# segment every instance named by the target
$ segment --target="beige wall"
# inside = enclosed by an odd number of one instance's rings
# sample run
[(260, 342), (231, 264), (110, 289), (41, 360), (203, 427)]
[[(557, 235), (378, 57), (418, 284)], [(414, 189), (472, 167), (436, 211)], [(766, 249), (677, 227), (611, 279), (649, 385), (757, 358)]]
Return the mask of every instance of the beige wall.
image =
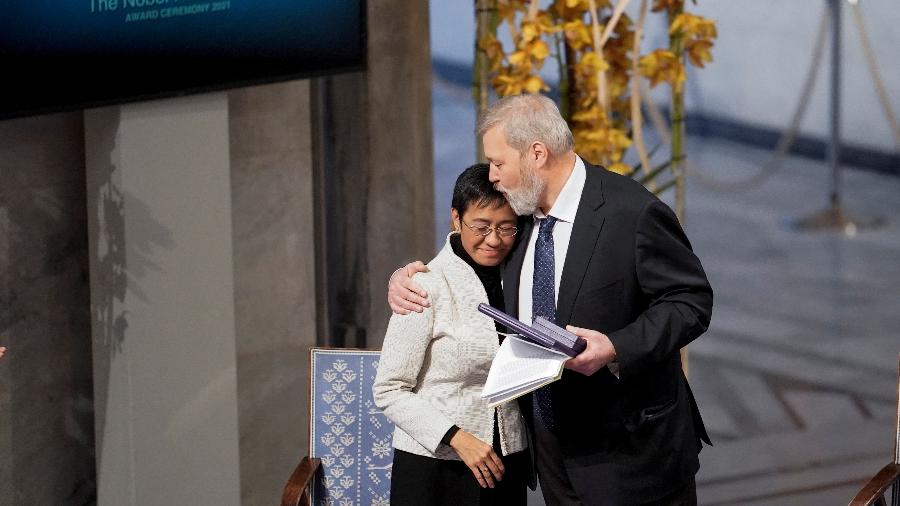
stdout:
[(240, 505), (231, 200), (227, 95), (219, 93), (85, 111), (85, 140), (88, 228), (90, 255), (98, 504), (108, 506), (175, 504)]

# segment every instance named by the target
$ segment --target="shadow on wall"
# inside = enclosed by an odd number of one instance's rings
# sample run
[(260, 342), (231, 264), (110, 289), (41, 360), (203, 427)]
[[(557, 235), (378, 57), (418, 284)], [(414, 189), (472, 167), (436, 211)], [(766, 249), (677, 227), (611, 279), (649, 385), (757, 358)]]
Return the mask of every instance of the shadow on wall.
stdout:
[[(94, 143), (91, 149), (98, 157), (87, 168), (88, 215), (92, 256), (91, 287), (91, 310), (94, 354), (94, 409), (103, 409), (107, 406), (111, 364), (116, 357), (122, 354), (128, 326), (127, 297), (133, 297), (144, 303), (152, 303), (141, 288), (140, 280), (149, 272), (162, 270), (152, 258), (159, 248), (171, 249), (175, 243), (171, 230), (154, 219), (148, 206), (139, 199), (121, 189), (121, 171), (117, 171), (116, 162), (119, 158), (116, 143), (120, 120), (118, 108), (109, 108), (91, 113), (107, 116), (95, 122), (98, 129), (88, 142)], [(96, 418), (98, 469), (105, 430), (105, 416), (101, 411)], [(142, 232), (126, 239), (126, 213), (129, 229)], [(126, 361), (125, 367), (130, 369), (130, 363)]]

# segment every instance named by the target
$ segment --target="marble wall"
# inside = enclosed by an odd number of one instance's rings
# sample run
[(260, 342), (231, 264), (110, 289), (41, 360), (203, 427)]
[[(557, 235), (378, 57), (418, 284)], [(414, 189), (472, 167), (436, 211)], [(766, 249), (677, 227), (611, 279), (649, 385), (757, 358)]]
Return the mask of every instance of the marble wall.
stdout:
[(368, 48), (369, 54), (367, 98), (369, 135), (367, 148), (370, 177), (368, 186), (367, 217), (369, 318), (367, 327), (369, 347), (381, 348), (390, 315), (386, 300), (386, 282), (392, 272), (409, 259), (428, 260), (434, 256), (434, 186), (429, 28), (429, 2), (408, 2), (404, 0), (383, 0), (368, 3)]
[(316, 345), (316, 285), (314, 237), (313, 184), (309, 80), (232, 90), (229, 96), (234, 272), (241, 486), (242, 505), (277, 504), (284, 484), (294, 467), (307, 452), (308, 396), (308, 347)]
[(325, 252), (321, 270), (327, 274), (326, 300), (319, 306), (327, 322), (322, 331), (325, 341), (338, 346), (380, 348), (390, 315), (386, 299), (386, 281), (395, 269), (413, 259), (429, 260), (435, 254), (433, 221), (434, 177), (431, 102), (431, 75), (430, 52), (427, 35), (429, 10), (427, 2), (407, 2), (403, 0), (384, 0), (368, 3), (368, 71), (317, 79), (314, 94), (317, 116), (316, 155), (323, 200), (319, 211), (324, 215)]
[(78, 112), (0, 122), (0, 344), (10, 349), (0, 363), (0, 502), (4, 504), (91, 504), (95, 496), (94, 467), (94, 431), (90, 321), (85, 202), (85, 173), (82, 114)]

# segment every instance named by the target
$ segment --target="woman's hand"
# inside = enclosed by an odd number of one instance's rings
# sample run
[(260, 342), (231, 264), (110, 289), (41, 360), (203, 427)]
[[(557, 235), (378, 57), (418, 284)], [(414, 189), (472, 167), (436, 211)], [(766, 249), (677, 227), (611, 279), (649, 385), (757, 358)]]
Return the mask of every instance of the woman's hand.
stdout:
[(458, 430), (450, 441), (450, 445), (469, 468), (482, 488), (494, 488), (494, 479), (500, 481), (504, 472), (504, 468), (501, 460), (489, 445), (463, 430)]

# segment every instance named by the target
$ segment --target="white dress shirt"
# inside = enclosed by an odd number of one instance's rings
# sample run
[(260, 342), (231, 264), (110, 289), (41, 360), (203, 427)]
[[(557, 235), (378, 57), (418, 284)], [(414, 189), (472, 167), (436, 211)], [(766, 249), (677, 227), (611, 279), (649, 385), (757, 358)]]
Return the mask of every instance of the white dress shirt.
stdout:
[(532, 295), (535, 247), (539, 226), (539, 220), (549, 215), (558, 218), (553, 230), (555, 280), (554, 281), (554, 302), (558, 301), (558, 296), (561, 278), (576, 215), (586, 180), (586, 170), (583, 160), (576, 155), (574, 168), (549, 212), (545, 214), (541, 209), (536, 210), (533, 217), (534, 223), (528, 243), (520, 274), (519, 293), (519, 319), (525, 323), (532, 324)]

